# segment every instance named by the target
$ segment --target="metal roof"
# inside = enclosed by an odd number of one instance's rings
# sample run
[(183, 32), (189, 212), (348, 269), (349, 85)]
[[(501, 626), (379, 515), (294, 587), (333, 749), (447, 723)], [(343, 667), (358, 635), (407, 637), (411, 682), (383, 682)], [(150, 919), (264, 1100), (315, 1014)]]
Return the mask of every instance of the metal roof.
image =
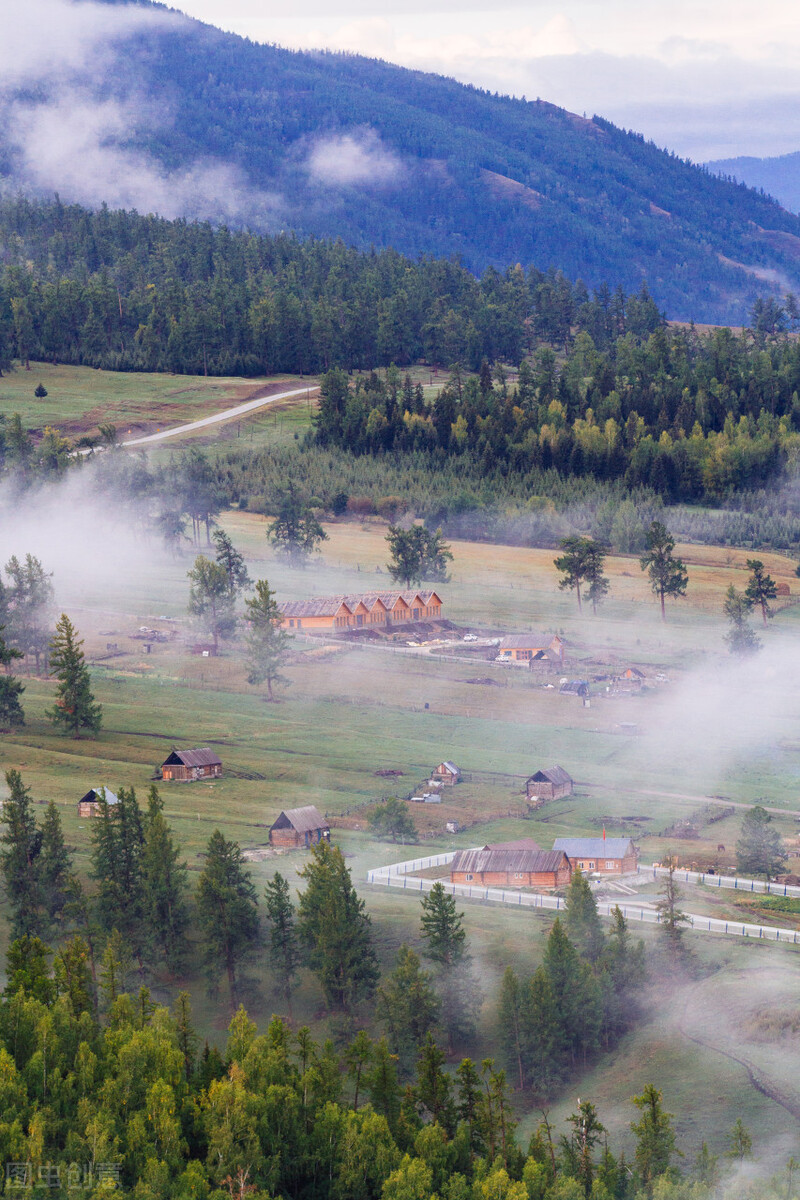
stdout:
[(505, 635), (501, 640), (500, 649), (515, 649), (548, 650), (556, 641), (560, 641), (557, 635), (533, 632), (526, 634)]
[(622, 859), (630, 852), (637, 853), (630, 838), (594, 838), (559, 838), (554, 841), (554, 850), (563, 851), (570, 859), (579, 858), (592, 858), (596, 860), (604, 858), (617, 859)]
[(527, 783), (534, 781), (547, 781), (555, 785), (568, 784), (572, 784), (573, 780), (566, 770), (558, 765), (548, 768), (539, 770), (532, 775), (526, 782)]
[(329, 824), (321, 815), (315, 806), (305, 806), (291, 810), (285, 810), (281, 812), (271, 828), (276, 829), (291, 827), (300, 833), (311, 832), (321, 829), (329, 829)]
[(220, 756), (209, 748), (205, 747), (191, 750), (173, 750), (162, 766), (178, 762), (187, 767), (196, 767), (218, 765), (223, 764)]
[(98, 787), (89, 790), (81, 799), (78, 803), (90, 803), (99, 802), (102, 793), (104, 792), (106, 801), (108, 805), (115, 805), (119, 803), (118, 797), (108, 788)]
[(523, 849), (476, 849), (459, 851), (452, 861), (451, 872), (480, 874), (486, 872), (546, 873), (555, 872), (564, 866), (565, 854), (559, 850), (550, 851)]
[(459, 768), (452, 762), (445, 760), (435, 769), (438, 771), (440, 767), (444, 767), (447, 772), (451, 774), (458, 775), (461, 773)]
[(285, 617), (335, 616), (343, 606), (351, 613), (360, 603), (370, 610), (380, 601), (387, 609), (391, 609), (400, 601), (412, 608), (416, 602), (426, 607), (434, 596), (441, 602), (441, 598), (433, 590), (419, 590), (417, 591), (393, 591), (358, 594), (341, 594), (317, 597), (305, 600), (292, 600), (280, 603), (278, 607)]

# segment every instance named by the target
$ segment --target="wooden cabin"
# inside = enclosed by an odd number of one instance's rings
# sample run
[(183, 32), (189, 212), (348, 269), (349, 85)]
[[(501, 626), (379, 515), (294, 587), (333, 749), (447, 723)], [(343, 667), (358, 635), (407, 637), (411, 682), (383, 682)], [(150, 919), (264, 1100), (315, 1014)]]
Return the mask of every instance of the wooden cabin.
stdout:
[(508, 662), (523, 662), (530, 663), (537, 662), (543, 665), (551, 664), (556, 667), (564, 664), (564, 642), (559, 636), (532, 632), (527, 634), (507, 635), (502, 638), (495, 661)]
[(442, 614), (442, 600), (435, 591), (420, 590), (322, 596), (311, 600), (287, 601), (279, 606), (283, 617), (282, 628), (297, 630), (328, 630), (335, 632), (353, 628), (412, 623), (440, 619)]
[(106, 802), (110, 807), (119, 804), (118, 797), (108, 788), (99, 787), (88, 791), (78, 802), (78, 818), (94, 817), (99, 812), (102, 794), (104, 793)]
[(638, 850), (630, 838), (596, 838), (560, 838), (555, 841), (553, 849), (561, 851), (567, 855), (573, 870), (577, 868), (583, 872), (605, 875), (620, 875), (637, 872), (638, 864)]
[(431, 774), (430, 779), (446, 786), (453, 786), (460, 781), (461, 775), (460, 769), (452, 762), (446, 761), (439, 764)]
[(209, 748), (200, 748), (189, 750), (173, 750), (161, 766), (162, 778), (166, 781), (193, 781), (220, 778), (222, 774), (222, 761), (218, 754)]
[(574, 788), (574, 782), (570, 775), (559, 765), (539, 770), (527, 779), (525, 785), (527, 798), (542, 803), (562, 798), (573, 794)]
[(544, 851), (540, 849), (520, 848), (514, 842), (477, 849), (459, 851), (451, 863), (451, 882), (456, 883), (519, 888), (528, 887), (551, 889), (567, 885), (571, 877), (572, 869), (567, 855), (560, 851)]
[(286, 848), (306, 847), (330, 838), (330, 827), (326, 819), (322, 817), (315, 806), (306, 806), (296, 809), (282, 811), (271, 827), (269, 833), (269, 842), (271, 846)]

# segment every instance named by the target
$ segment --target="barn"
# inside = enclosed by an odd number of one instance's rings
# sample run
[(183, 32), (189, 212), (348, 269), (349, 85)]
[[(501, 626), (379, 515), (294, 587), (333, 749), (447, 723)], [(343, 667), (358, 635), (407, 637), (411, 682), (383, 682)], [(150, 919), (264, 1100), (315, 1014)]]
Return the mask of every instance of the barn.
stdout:
[(574, 781), (562, 766), (555, 766), (539, 770), (527, 779), (525, 786), (527, 798), (540, 804), (545, 802), (559, 799), (573, 794), (574, 788)]
[(555, 840), (553, 849), (566, 853), (573, 870), (577, 868), (584, 872), (608, 875), (621, 875), (636, 872), (638, 865), (638, 850), (630, 838), (602, 838), (563, 838)]
[(303, 847), (315, 844), (330, 837), (330, 827), (326, 819), (322, 817), (315, 806), (307, 806), (296, 809), (282, 811), (271, 827), (269, 833), (269, 843), (273, 846), (287, 848)]
[(475, 849), (459, 851), (452, 861), (450, 878), (453, 883), (522, 888), (529, 887), (552, 889), (569, 884), (571, 876), (570, 860), (563, 852), (535, 849), (512, 842)]
[(101, 797), (104, 792), (105, 800), (110, 807), (119, 803), (118, 798), (110, 789), (102, 787), (97, 787), (89, 790), (78, 802), (78, 816), (82, 818), (95, 816), (99, 812)]
[(173, 750), (161, 766), (162, 778), (166, 781), (191, 781), (220, 778), (222, 774), (222, 761), (218, 754), (207, 747), (189, 750)]
[(444, 761), (437, 766), (431, 774), (430, 779), (446, 786), (452, 786), (459, 782), (461, 775), (460, 769), (453, 763), (448, 761)]

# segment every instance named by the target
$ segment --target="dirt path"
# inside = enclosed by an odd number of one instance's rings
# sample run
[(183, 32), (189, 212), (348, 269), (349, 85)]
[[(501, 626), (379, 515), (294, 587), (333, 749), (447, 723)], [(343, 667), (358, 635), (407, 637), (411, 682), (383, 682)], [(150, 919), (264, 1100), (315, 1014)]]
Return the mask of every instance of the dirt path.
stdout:
[(757, 1067), (750, 1061), (686, 1031), (685, 1026), (685, 1015), (689, 1000), (687, 999), (684, 1009), (684, 1019), (679, 1026), (681, 1034), (688, 1040), (741, 1066), (745, 1071), (752, 1088), (781, 1107), (796, 1119), (800, 1121), (800, 1101), (787, 1096)]
[[(649, 789), (637, 789), (594, 783), (585, 785), (593, 790), (601, 790), (623, 792), (629, 795), (639, 795), (686, 801), (695, 803), (715, 805), (743, 810), (749, 810), (753, 808), (755, 803), (736, 802), (730, 799), (716, 796), (688, 794)], [(767, 812), (787, 816), (795, 817), (799, 815), (797, 809), (789, 809), (763, 805)]]
[(257, 395), (242, 403), (225, 409), (213, 415), (153, 434), (129, 440), (122, 443), (123, 447), (134, 447), (156, 443), (233, 419), (249, 413), (275, 402), (312, 393), (319, 389), (315, 386), (276, 393)]

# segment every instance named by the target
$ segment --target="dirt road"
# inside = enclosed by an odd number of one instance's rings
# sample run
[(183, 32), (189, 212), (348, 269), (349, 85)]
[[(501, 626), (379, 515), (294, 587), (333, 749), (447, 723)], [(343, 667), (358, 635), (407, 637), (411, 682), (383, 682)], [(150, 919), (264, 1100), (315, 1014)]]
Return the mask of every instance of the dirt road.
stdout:
[(278, 401), (316, 392), (318, 388), (314, 386), (266, 395), (256, 397), (238, 405), (224, 409), (216, 414), (149, 435), (122, 442), (123, 447), (134, 447), (152, 444), (237, 418)]

